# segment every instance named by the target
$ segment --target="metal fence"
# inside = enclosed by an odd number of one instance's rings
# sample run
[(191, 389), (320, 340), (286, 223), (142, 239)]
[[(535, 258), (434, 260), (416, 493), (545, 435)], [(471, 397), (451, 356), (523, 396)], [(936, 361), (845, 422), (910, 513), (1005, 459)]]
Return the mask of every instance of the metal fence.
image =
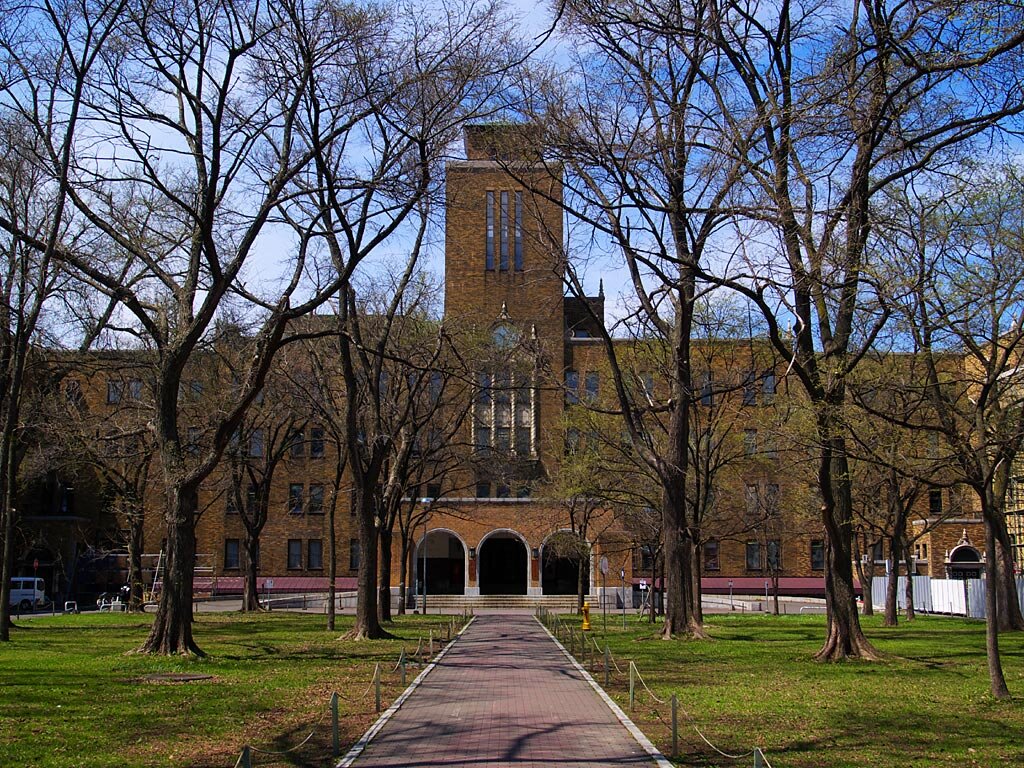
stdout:
[[(927, 613), (935, 613), (962, 616), (981, 619), (986, 618), (986, 583), (984, 579), (938, 579), (925, 576), (913, 576), (913, 600), (915, 610)], [(879, 608), (884, 606), (889, 577), (883, 576), (872, 579), (871, 596), (873, 605)], [(906, 576), (899, 576), (897, 586), (897, 598), (898, 608), (906, 609)], [(1024, 611), (1024, 577), (1017, 577), (1018, 598)]]

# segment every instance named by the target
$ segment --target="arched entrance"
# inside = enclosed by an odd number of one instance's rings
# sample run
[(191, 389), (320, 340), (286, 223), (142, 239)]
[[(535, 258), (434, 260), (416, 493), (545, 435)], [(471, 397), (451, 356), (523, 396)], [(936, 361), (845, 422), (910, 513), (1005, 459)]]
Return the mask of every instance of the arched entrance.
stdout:
[(589, 545), (577, 536), (567, 531), (561, 531), (549, 536), (542, 549), (542, 593), (546, 595), (577, 595), (578, 580), (582, 569), (584, 595), (589, 593), (590, 580), (589, 565)]
[(425, 566), (427, 594), (444, 595), (463, 595), (465, 586), (465, 548), (457, 536), (446, 530), (429, 531), (424, 540), (421, 540), (416, 552), (416, 584), (421, 592)]
[(525, 543), (516, 535), (510, 532), (498, 532), (488, 536), (481, 544), (478, 551), (479, 575), (479, 587), (481, 595), (527, 595), (528, 565), (528, 552)]
[(946, 568), (950, 578), (959, 579), (980, 579), (983, 566), (983, 561), (980, 552), (969, 544), (961, 544), (951, 551), (946, 562)]

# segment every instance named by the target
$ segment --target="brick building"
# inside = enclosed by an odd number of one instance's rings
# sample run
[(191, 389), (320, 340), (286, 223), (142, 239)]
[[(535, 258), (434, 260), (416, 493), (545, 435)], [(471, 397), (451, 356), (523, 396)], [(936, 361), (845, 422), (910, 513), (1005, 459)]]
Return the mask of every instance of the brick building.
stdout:
[[(558, 477), (593, 443), (624, 451), (613, 415), (607, 353), (601, 336), (605, 297), (569, 298), (564, 291), (561, 180), (545, 166), (528, 133), (507, 126), (479, 125), (465, 130), (465, 159), (447, 164), (444, 320), (488, 344), (472, 373), (471, 410), (459, 437), (460, 464), (442, 478), (408, 491), (423, 513), (409, 536), (408, 561), (395, 554), (391, 584), (399, 584), (402, 565), (410, 566), (409, 587), (432, 594), (574, 594), (580, 575), (588, 593), (619, 587), (621, 572), (628, 586), (659, 579), (655, 532), (643, 532), (651, 511), (638, 502), (625, 511), (611, 504), (581, 512), (559, 496)], [(694, 365), (703, 386), (694, 424), (697, 442), (715, 452), (720, 469), (702, 526), (701, 568), (707, 591), (724, 591), (728, 582), (762, 593), (765, 580), (777, 578), (782, 591), (817, 592), (824, 567), (824, 544), (813, 490), (813, 469), (792, 433), (799, 404), (766, 344), (752, 340), (708, 341), (698, 344)], [(273, 456), (277, 459), (258, 556), (261, 584), (272, 578), (276, 589), (323, 589), (328, 546), (327, 505), (336, 504), (339, 586), (352, 588), (361, 558), (347, 495), (348, 477), (337, 475), (337, 439), (291, 377), (288, 383), (273, 377), (234, 449), (253, 464)], [(33, 495), (40, 509), (33, 552), (49, 552), (52, 577), (87, 550), (110, 548), (126, 536), (124, 519), (112, 522), (101, 491), (75, 480), (75, 529), (42, 510), (68, 512), (71, 482), (53, 474)], [(230, 461), (226, 459), (199, 491), (197, 586), (221, 592), (239, 589), (245, 536), (232, 487)], [(143, 375), (121, 358), (105, 361), (89, 374), (73, 373), (65, 383), (100, 421), (144, 416)], [(182, 398), (198, 442), (203, 439), (203, 409), (216, 407), (216, 392), (231, 383), (229, 354), (197, 363)], [(634, 385), (655, 398), (660, 387), (657, 344), (618, 339)], [(941, 576), (939, 558), (954, 544), (941, 525), (918, 542), (919, 571)], [(150, 488), (142, 548), (153, 557), (161, 551), (164, 533), (157, 490)], [(644, 484), (643, 474), (602, 463), (597, 467), (617, 485)], [(973, 519), (956, 521), (956, 540), (964, 527), (980, 542)], [(580, 558), (564, 541), (581, 537), (586, 542)], [(599, 566), (606, 560), (609, 572), (603, 581)], [(873, 568), (885, 571), (880, 556)], [(285, 360), (277, 368), (296, 369)]]

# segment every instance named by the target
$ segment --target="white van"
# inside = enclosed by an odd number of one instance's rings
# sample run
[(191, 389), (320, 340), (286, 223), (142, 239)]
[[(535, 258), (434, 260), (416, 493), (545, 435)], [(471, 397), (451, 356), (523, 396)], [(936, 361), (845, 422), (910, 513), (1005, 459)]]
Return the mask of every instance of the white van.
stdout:
[(28, 612), (41, 607), (47, 603), (44, 587), (44, 579), (32, 577), (12, 577), (11, 583), (9, 603), (12, 608), (17, 607), (23, 612)]

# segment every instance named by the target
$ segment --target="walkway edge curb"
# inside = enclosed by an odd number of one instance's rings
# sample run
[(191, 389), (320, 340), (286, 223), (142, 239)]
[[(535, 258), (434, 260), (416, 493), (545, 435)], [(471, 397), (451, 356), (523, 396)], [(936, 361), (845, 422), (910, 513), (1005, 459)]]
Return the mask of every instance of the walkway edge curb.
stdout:
[(366, 748), (377, 734), (398, 710), (406, 700), (449, 651), (464, 631), (474, 622), (477, 617), (473, 616), (417, 677), (412, 682), (406, 689), (380, 716), (363, 735), (349, 750), (336, 765), (335, 768), (349, 768)]
[(649, 755), (659, 768), (674, 768), (673, 764), (667, 759), (619, 706), (593, 678), (587, 671), (538, 618), (534, 616), (537, 622), (580, 674), (600, 697), (622, 724), (638, 743)]

